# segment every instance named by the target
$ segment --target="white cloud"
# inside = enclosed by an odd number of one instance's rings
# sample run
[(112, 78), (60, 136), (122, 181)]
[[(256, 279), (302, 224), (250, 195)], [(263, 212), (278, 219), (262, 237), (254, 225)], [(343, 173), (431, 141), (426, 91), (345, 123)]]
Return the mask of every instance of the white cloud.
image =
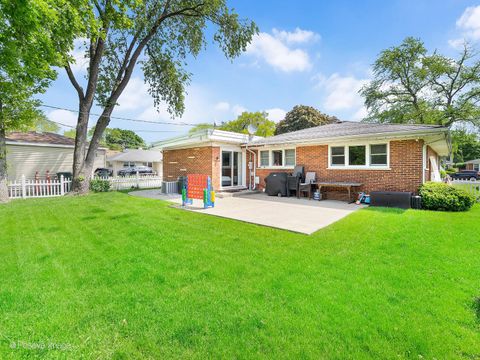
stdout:
[(232, 107), (232, 111), (233, 115), (237, 116), (237, 117), (248, 110), (244, 107), (240, 105), (237, 104)]
[(121, 95), (118, 101), (119, 105), (115, 108), (119, 111), (127, 111), (140, 109), (144, 108), (148, 106), (153, 106), (153, 99), (148, 92), (148, 86), (141, 78), (137, 77), (132, 77), (127, 86)]
[(449, 45), (457, 49), (462, 48), (465, 41), (476, 41), (480, 40), (480, 5), (477, 6), (467, 7), (463, 13), (460, 17), (456, 22), (456, 27), (462, 31), (462, 38), (452, 39), (448, 41)]
[(247, 48), (247, 54), (257, 57), (278, 70), (286, 72), (299, 71), (305, 71), (311, 68), (311, 62), (308, 53), (302, 49), (289, 47), (290, 44), (299, 43), (306, 43), (318, 38), (319, 36), (315, 33), (297, 28), (294, 32), (290, 32), (273, 29), (273, 35), (268, 33), (262, 32), (255, 36)]
[(307, 30), (303, 30), (297, 27), (293, 32), (289, 32), (284, 30), (279, 30), (275, 28), (272, 31), (273, 35), (278, 39), (290, 44), (295, 43), (306, 43), (319, 40), (321, 36), (312, 31)]
[(286, 112), (284, 109), (278, 108), (271, 108), (273, 109), (269, 109), (265, 110), (268, 114), (267, 118), (272, 121), (276, 122), (276, 123), (284, 119), (286, 114)]
[(319, 86), (324, 87), (328, 95), (326, 97), (324, 103), (325, 109), (330, 111), (335, 110), (341, 110), (358, 108), (363, 105), (363, 100), (358, 92), (362, 86), (366, 84), (369, 80), (365, 79), (358, 79), (352, 76), (341, 76), (337, 72), (326, 78), (321, 79)]
[(222, 111), (222, 112), (230, 110), (230, 104), (227, 102), (219, 102), (214, 106), (215, 110)]
[(70, 65), (71, 68), (74, 73), (79, 73), (86, 72), (88, 65), (89, 59), (85, 57), (86, 46), (85, 43), (88, 39), (84, 38), (77, 38), (74, 42), (74, 49), (70, 53), (74, 60)]
[(77, 114), (70, 111), (58, 109), (48, 112), (47, 116), (50, 120), (59, 124), (68, 125), (64, 128), (76, 127), (78, 117)]
[(448, 40), (448, 44), (453, 48), (458, 50), (462, 49), (465, 43), (465, 39), (463, 38), (459, 38), (455, 39), (452, 39)]

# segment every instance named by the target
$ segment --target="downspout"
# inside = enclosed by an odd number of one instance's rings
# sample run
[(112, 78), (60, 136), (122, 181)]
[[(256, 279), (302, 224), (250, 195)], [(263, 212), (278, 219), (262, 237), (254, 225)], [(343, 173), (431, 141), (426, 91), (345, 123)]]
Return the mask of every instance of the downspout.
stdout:
[(250, 168), (249, 179), (249, 186), (250, 190), (255, 190), (256, 186), (255, 182), (256, 172), (256, 153), (248, 148), (248, 142), (246, 145), (246, 151), (250, 152), (253, 156), (253, 160), (252, 164), (253, 170), (253, 178), (254, 180), (252, 185), (252, 171)]
[(426, 179), (427, 162), (428, 160), (426, 159), (427, 155), (427, 146), (424, 142), (422, 149), (422, 184), (424, 184)]

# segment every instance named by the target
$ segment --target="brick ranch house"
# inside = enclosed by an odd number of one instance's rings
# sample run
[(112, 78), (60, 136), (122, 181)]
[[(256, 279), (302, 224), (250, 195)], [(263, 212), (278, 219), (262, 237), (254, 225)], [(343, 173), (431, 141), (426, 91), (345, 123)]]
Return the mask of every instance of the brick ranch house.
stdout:
[[(380, 124), (349, 122), (340, 122), (265, 138), (257, 137), (217, 130), (206, 130), (190, 135), (174, 138), (154, 144), (154, 148), (163, 151), (163, 171), (165, 181), (174, 181), (180, 176), (195, 173), (210, 174), (215, 191), (248, 187), (262, 190), (265, 186), (265, 177), (272, 172), (291, 172), (295, 165), (303, 165), (306, 172), (315, 172), (318, 180), (333, 182), (358, 182), (363, 184), (359, 191), (410, 191), (416, 193), (420, 185), (426, 181), (439, 180), (440, 157), (448, 156), (450, 147), (448, 129), (442, 126), (426, 125)], [(327, 188), (327, 198), (336, 198), (343, 195)]]

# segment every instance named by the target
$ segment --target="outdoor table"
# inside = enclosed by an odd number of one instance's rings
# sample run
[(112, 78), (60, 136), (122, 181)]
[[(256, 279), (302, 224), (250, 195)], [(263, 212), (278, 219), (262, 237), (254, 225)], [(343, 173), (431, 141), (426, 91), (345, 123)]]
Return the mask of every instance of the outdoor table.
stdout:
[(348, 196), (350, 203), (351, 201), (351, 196), (352, 188), (359, 187), (360, 187), (364, 184), (360, 183), (357, 183), (339, 182), (320, 182), (316, 181), (311, 184), (317, 186), (319, 192), (321, 192), (322, 187), (330, 187), (345, 188), (348, 192)]

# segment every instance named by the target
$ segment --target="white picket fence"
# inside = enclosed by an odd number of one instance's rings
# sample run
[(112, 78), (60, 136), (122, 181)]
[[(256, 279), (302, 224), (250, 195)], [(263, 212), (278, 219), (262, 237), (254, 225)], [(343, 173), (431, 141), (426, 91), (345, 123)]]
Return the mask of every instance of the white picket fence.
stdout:
[[(65, 179), (62, 175), (60, 179), (44, 180), (30, 180), (23, 177), (19, 180), (13, 181), (8, 184), (8, 192), (11, 199), (41, 198), (50, 197), (63, 196), (71, 190), (72, 179)], [(110, 189), (115, 191), (120, 190), (125, 190), (138, 188), (139, 189), (160, 188), (162, 184), (162, 176), (146, 174), (144, 175), (138, 174), (133, 176), (100, 178), (100, 179), (110, 181)]]
[(142, 189), (156, 188), (160, 188), (162, 184), (162, 177), (157, 175), (145, 174), (137, 174), (137, 175), (121, 177), (106, 177), (98, 178), (96, 179), (108, 180), (110, 183), (110, 189), (115, 191), (120, 190), (126, 190), (135, 188)]
[(62, 175), (60, 179), (46, 180), (30, 180), (22, 176), (20, 180), (11, 182), (8, 185), (9, 197), (13, 199), (22, 198), (38, 198), (62, 196), (70, 191), (72, 182), (71, 179), (65, 179)]
[(465, 190), (471, 194), (474, 195), (477, 200), (477, 202), (480, 202), (480, 181), (469, 180), (465, 180), (455, 179), (456, 180), (451, 180), (452, 185), (459, 187)]

